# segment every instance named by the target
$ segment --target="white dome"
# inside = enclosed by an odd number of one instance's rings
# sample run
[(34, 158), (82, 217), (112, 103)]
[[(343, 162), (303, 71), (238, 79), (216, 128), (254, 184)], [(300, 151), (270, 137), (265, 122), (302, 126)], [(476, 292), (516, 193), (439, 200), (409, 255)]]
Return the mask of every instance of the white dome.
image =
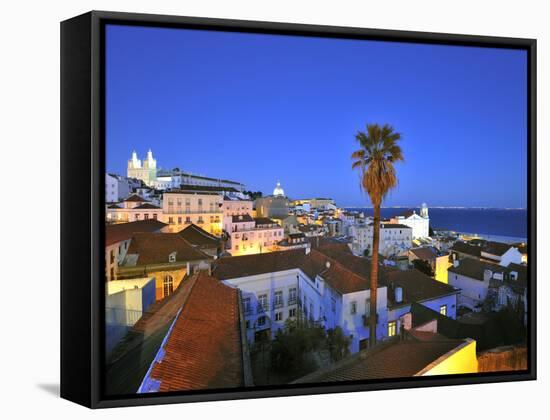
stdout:
[(276, 188), (273, 191), (273, 195), (276, 196), (285, 196), (284, 191), (281, 187), (280, 182), (277, 182)]

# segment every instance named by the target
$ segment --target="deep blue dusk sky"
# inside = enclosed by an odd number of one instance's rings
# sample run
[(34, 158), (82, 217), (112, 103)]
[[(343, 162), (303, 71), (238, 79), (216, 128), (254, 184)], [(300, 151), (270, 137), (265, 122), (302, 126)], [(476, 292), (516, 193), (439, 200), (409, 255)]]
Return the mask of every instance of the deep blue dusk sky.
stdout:
[(143, 159), (149, 147), (162, 168), (178, 167), (194, 173), (237, 180), (246, 184), (247, 188), (270, 194), (278, 179), (290, 198), (330, 196), (341, 206), (371, 206), (360, 191), (358, 173), (352, 172), (350, 155), (358, 147), (353, 135), (368, 122), (391, 123), (403, 136), (401, 144), (406, 161), (397, 165), (400, 184), (387, 198), (384, 205), (418, 206), (422, 201), (432, 206), (526, 207), (527, 175), (527, 91), (526, 52), (517, 50), (421, 45), (383, 42), (246, 34), (122, 26), (108, 26), (106, 43), (107, 114), (107, 170), (125, 175), (127, 162), (134, 148)]

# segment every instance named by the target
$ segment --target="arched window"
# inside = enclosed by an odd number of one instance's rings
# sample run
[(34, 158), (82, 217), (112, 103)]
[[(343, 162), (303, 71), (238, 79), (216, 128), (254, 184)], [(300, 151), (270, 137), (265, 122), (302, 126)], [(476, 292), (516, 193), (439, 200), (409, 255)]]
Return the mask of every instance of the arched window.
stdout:
[(169, 275), (167, 275), (164, 277), (163, 286), (163, 292), (164, 290), (163, 296), (166, 297), (170, 295), (173, 291), (173, 277)]

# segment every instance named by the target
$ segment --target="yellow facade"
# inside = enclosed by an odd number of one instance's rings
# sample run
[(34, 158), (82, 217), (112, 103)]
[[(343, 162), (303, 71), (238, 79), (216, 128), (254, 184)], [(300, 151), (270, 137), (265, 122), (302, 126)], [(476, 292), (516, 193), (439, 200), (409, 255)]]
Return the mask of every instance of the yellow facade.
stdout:
[(447, 353), (416, 374), (415, 376), (425, 376), (440, 375), (457, 374), (478, 373), (478, 363), (476, 353), (476, 341), (468, 338), (465, 343)]
[(448, 284), (448, 268), (452, 265), (449, 261), (449, 255), (445, 255), (440, 257), (437, 257), (435, 267), (435, 280), (439, 281), (443, 283)]

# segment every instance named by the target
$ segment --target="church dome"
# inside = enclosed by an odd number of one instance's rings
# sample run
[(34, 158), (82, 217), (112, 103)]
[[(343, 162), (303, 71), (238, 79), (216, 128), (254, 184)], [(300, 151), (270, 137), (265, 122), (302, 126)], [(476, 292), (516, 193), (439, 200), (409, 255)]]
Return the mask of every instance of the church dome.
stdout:
[(276, 196), (285, 196), (284, 191), (281, 186), (279, 181), (277, 184), (274, 190), (273, 191), (273, 195)]

